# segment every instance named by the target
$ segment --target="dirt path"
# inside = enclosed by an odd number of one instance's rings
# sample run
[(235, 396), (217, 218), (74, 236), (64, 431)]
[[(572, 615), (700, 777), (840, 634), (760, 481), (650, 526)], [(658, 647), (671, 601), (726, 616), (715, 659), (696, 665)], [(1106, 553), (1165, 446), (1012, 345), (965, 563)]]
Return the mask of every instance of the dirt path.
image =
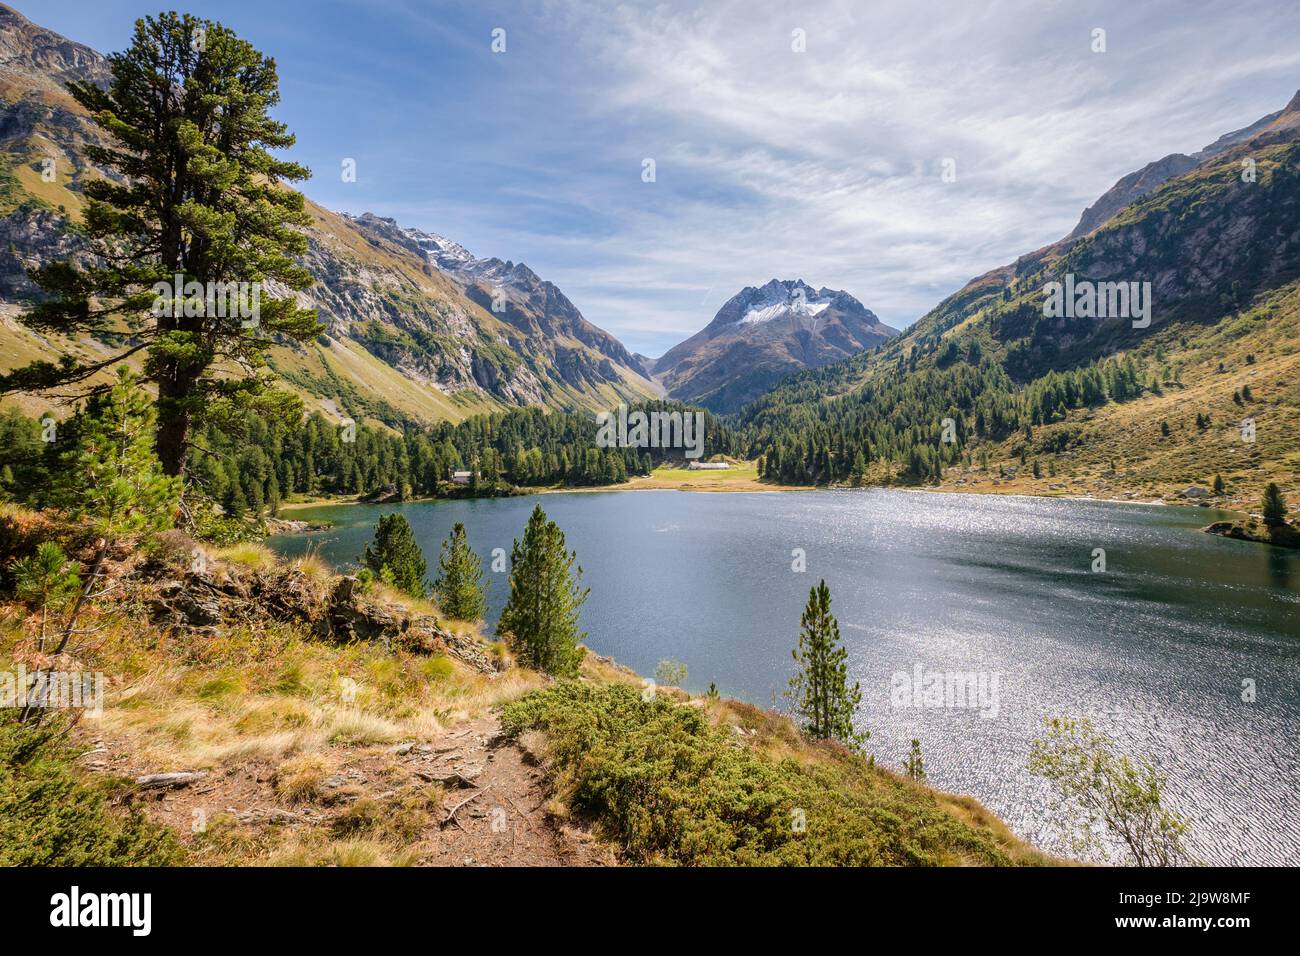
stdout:
[[(292, 800), (276, 789), (275, 764), (256, 760), (213, 770), (186, 786), (160, 789), (139, 788), (126, 799), (154, 819), (173, 827), (183, 844), (193, 844), (195, 829), (223, 815), (234, 820), (243, 840), (263, 848), (268, 857), (306, 831), (336, 833), (339, 822), (364, 799), (386, 808), (402, 800), (443, 793), (423, 824), (402, 847), (422, 866), (568, 866), (613, 865), (613, 856), (579, 828), (561, 824), (547, 812), (548, 797), (544, 772), (512, 741), (502, 736), (496, 715), (467, 721), (430, 743), (330, 750), (334, 768), (315, 798)], [(82, 741), (92, 748), (80, 761), (86, 769), (134, 779), (149, 773), (191, 769), (146, 767), (134, 763), (124, 741), (85, 734)], [(244, 862), (263, 862), (255, 855)]]
[(420, 862), (430, 865), (527, 865), (560, 866), (600, 865), (606, 861), (583, 831), (557, 825), (546, 812), (547, 797), (544, 775), (515, 744), (502, 738), (496, 716), (477, 719), (449, 733), (440, 744), (432, 745), (427, 753), (414, 750), (403, 757), (416, 775), (431, 774), (446, 781), (448, 770), (457, 775), (443, 802), (446, 822)]

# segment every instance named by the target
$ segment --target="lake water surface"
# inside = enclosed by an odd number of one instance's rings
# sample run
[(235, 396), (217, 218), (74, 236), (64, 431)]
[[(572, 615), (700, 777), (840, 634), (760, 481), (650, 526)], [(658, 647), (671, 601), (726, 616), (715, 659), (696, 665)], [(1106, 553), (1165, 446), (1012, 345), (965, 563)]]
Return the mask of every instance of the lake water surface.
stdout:
[[(930, 783), (977, 797), (1021, 834), (1046, 849), (1063, 849), (1052, 824), (1053, 792), (1025, 770), (1031, 742), (1048, 715), (1088, 716), (1130, 752), (1151, 757), (1169, 774), (1171, 802), (1193, 820), (1192, 849), (1204, 863), (1300, 864), (1300, 553), (1214, 537), (1196, 530), (1222, 515), (1213, 511), (1081, 501), (869, 490), (771, 493), (583, 492), (506, 499), (323, 507), (293, 512), (295, 517), (334, 522), (329, 532), (275, 538), (271, 546), (288, 555), (316, 547), (334, 565), (354, 564), (381, 513), (400, 509), (409, 518), (434, 575), (440, 542), (460, 520), (488, 570), (495, 547), (508, 551), (538, 501), (564, 530), (592, 591), (581, 618), (589, 646), (649, 676), (663, 657), (689, 665), (688, 689), (701, 691), (714, 681), (722, 694), (770, 706), (787, 684), (808, 587), (826, 578), (849, 657), (850, 679), (862, 683), (859, 726), (872, 732), (866, 748), (886, 765), (898, 767), (914, 737), (920, 740)], [(981, 674), (986, 695), (967, 706), (914, 706), (897, 688), (911, 686), (919, 667), (922, 679), (934, 672)], [(508, 592), (507, 575), (488, 573), (489, 620), (494, 623)], [(1106, 571), (1094, 572), (1094, 550), (1104, 548)], [(791, 570), (801, 550), (807, 571)]]

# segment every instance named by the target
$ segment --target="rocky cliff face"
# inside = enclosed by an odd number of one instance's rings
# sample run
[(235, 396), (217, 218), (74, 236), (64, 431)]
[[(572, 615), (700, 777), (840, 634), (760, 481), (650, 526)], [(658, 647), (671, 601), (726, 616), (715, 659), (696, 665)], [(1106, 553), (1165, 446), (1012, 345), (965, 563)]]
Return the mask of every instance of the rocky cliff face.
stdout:
[(62, 84), (72, 80), (106, 82), (108, 73), (106, 59), (95, 50), (36, 25), (8, 5), (0, 4), (0, 76), (22, 75), (44, 91), (62, 95)]
[(1183, 174), (1196, 165), (1196, 159), (1184, 154), (1171, 154), (1122, 178), (1082, 214), (1079, 223), (1067, 238), (1076, 238), (1087, 234), (1105, 223), (1123, 208), (1169, 179)]
[(988, 333), (1011, 376), (1024, 382), (1050, 370), (1070, 368), (1103, 358), (1140, 342), (1149, 330), (1133, 328), (1130, 318), (1050, 319), (1043, 314), (1043, 286), (1070, 275), (1093, 282), (1151, 282), (1152, 329), (1171, 321), (1211, 323), (1246, 306), (1254, 295), (1300, 279), (1300, 93), (1283, 109), (1223, 137), (1193, 156), (1174, 154), (1125, 177), (1093, 205), (1070, 236), (972, 280), (908, 329), (900, 343), (931, 342), (964, 322), (972, 334)]
[(874, 346), (897, 334), (847, 292), (812, 288), (801, 280), (772, 280), (761, 287), (747, 287), (725, 303), (705, 329), (678, 345), (654, 362), (654, 374), (665, 386), (670, 397), (697, 403), (718, 412), (729, 412), (758, 397), (791, 372), (824, 366)]
[(990, 313), (988, 326), (998, 339), (1011, 345), (1007, 369), (1020, 378), (1099, 357), (1136, 342), (1147, 331), (1134, 328), (1127, 317), (1073, 322), (1043, 318), (1041, 291), (1045, 283), (1070, 274), (1096, 282), (1150, 282), (1153, 328), (1170, 321), (1212, 322), (1245, 306), (1257, 293), (1300, 279), (1300, 128), (1296, 102), (1241, 132), (1223, 137), (1185, 172), (1168, 178), (1109, 216), (1103, 224), (1083, 236), (1066, 240), (1020, 259), (1008, 277), (1002, 296), (1012, 301)]
[(104, 138), (70, 97), (64, 84), (76, 80), (106, 85), (109, 75), (106, 59), (94, 50), (33, 24), (12, 8), (0, 3), (0, 300), (12, 301), (35, 292), (25, 269), (42, 262), (74, 255), (76, 244), (67, 227), (81, 206), (80, 187), (90, 169), (80, 156), (87, 144), (104, 144)]

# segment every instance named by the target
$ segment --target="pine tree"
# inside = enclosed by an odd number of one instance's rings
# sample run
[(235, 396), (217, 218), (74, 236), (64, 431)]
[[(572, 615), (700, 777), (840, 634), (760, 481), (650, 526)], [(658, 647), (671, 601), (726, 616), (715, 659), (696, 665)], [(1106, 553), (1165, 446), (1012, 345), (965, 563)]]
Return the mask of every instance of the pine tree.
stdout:
[(44, 541), (39, 544), (35, 553), (14, 562), (11, 569), (15, 584), (15, 595), (35, 608), (40, 618), (37, 652), (44, 653), (49, 617), (78, 591), (81, 583), (75, 562), (70, 562), (62, 548), (54, 541)]
[(1213, 493), (1217, 496), (1225, 494), (1225, 484), (1221, 474), (1216, 474), (1213, 481)]
[(62, 654), (77, 631), (76, 624), (86, 603), (105, 592), (95, 592), (103, 563), (111, 547), (125, 535), (154, 532), (170, 526), (179, 494), (180, 479), (165, 475), (153, 450), (154, 403), (137, 385), (134, 375), (127, 367), (119, 367), (115, 384), (107, 393), (93, 397), (65, 426), (72, 437), (68, 449), (62, 454), (51, 494), (52, 505), (62, 509), (70, 518), (87, 522), (96, 538), (94, 558), (64, 622), (62, 634), (53, 656)]
[(72, 435), (72, 446), (62, 456), (54, 484), (52, 504), (65, 510), (72, 519), (89, 519), (96, 534), (110, 543), (126, 534), (156, 531), (169, 526), (179, 491), (179, 481), (164, 474), (151, 446), (155, 421), (154, 402), (139, 386), (132, 371), (120, 366), (116, 383), (107, 394), (94, 397), (65, 427)]
[(855, 732), (852, 719), (861, 701), (860, 685), (856, 682), (850, 687), (847, 682), (847, 649), (841, 646), (838, 623), (830, 611), (830, 593), (824, 579), (810, 591), (808, 603), (802, 615), (799, 642), (792, 654), (800, 669), (791, 680), (787, 695), (794, 700), (797, 713), (804, 722), (805, 730), (813, 738), (838, 740), (856, 750), (871, 735)]
[(587, 636), (578, 630), (579, 609), (590, 591), (580, 587), (582, 569), (572, 572), (577, 553), (566, 551), (564, 534), (556, 524), (548, 520), (539, 504), (530, 516), (522, 542), (515, 540), (511, 549), (510, 596), (497, 625), (496, 635), (508, 639), (525, 664), (558, 676), (575, 675), (584, 653), (578, 644)]
[[(46, 294), (21, 317), (32, 330), (74, 337), (115, 329), (127, 345), (114, 354), (86, 362), (35, 362), (0, 378), (0, 390), (62, 388), (87, 382), (94, 373), (145, 350), (147, 377), (158, 386), (155, 448), (166, 474), (182, 475), (193, 423), (216, 413), (229, 396), (258, 392), (264, 353), (276, 339), (306, 340), (319, 332), (314, 311), (300, 308), (294, 295), (274, 298), (261, 294), (261, 283), (272, 279), (292, 289), (306, 289), (311, 275), (293, 259), (306, 251), (307, 239), (299, 227), (310, 223), (302, 195), (282, 183), (309, 177), (306, 167), (277, 159), (267, 151), (292, 147), (295, 138), (268, 113), (280, 100), (275, 64), (222, 25), (187, 15), (166, 13), (137, 20), (130, 48), (109, 58), (111, 78), (105, 88), (87, 80), (68, 83), (69, 93), (103, 130), (108, 145), (87, 145), (86, 156), (110, 173), (85, 184), (87, 202), (82, 230), (89, 264), (64, 257), (32, 270), (31, 276)], [(244, 378), (231, 378), (231, 370), (247, 369)]]
[(925, 778), (921, 748), (918, 739), (912, 739), (909, 756), (902, 762), (908, 778), (915, 780), (920, 780)]
[(434, 591), (443, 613), (457, 620), (473, 621), (483, 618), (486, 608), (484, 589), (481, 583), (482, 571), (480, 560), (468, 543), (464, 524), (457, 522), (447, 540), (443, 542), (439, 563), (440, 573), (434, 585)]
[(1262, 502), (1263, 519), (1265, 524), (1271, 527), (1283, 526), (1286, 522), (1287, 507), (1277, 484), (1270, 481), (1265, 491)]
[(410, 525), (403, 513), (395, 512), (381, 517), (376, 527), (375, 536), (371, 545), (367, 545), (361, 557), (361, 563), (383, 581), (405, 593), (417, 597), (424, 597), (428, 589), (425, 579), (427, 565)]

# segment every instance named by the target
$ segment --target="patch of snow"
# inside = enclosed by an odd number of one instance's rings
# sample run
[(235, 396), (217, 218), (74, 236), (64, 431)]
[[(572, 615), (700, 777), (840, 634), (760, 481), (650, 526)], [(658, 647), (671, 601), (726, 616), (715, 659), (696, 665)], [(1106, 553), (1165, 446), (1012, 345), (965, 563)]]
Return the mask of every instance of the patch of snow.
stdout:
[(787, 314), (815, 317), (825, 310), (830, 304), (830, 300), (820, 301), (805, 298), (791, 297), (791, 298), (755, 308), (751, 307), (739, 321), (743, 324), (750, 324), (766, 322)]
[(458, 243), (439, 235), (408, 227), (403, 229), (403, 233), (416, 243), (433, 264), (445, 271), (456, 271), (473, 265), (477, 260), (470, 252)]

